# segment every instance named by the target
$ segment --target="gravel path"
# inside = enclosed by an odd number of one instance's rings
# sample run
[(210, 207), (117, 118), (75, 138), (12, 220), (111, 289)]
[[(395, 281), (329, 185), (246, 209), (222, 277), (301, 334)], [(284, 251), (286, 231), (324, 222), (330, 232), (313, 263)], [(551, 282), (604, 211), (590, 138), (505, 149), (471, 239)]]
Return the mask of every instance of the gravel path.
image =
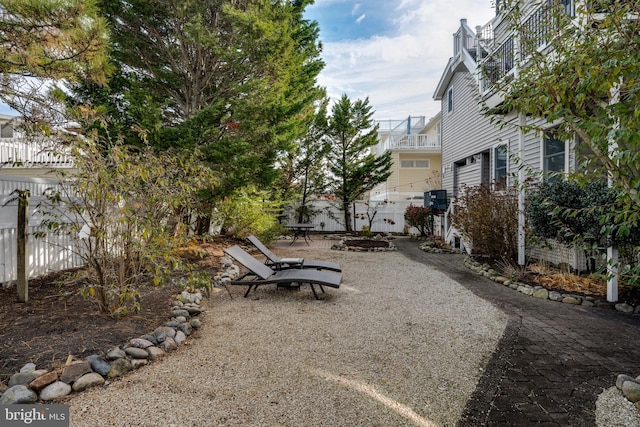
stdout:
[(506, 325), (506, 315), (443, 274), (395, 253), (368, 253), (338, 252), (325, 249), (289, 250), (277, 249), (280, 256), (295, 255), (341, 262), (345, 281), (339, 290), (330, 289), (317, 302), (306, 285), (299, 291), (276, 290), (274, 286), (263, 287), (242, 299), (245, 287), (231, 287), (232, 300), (226, 292), (219, 292), (209, 299), (202, 329), (177, 352), (104, 387), (87, 391), (70, 400), (72, 426), (324, 426), (387, 426), (391, 425), (452, 426), (458, 419)]

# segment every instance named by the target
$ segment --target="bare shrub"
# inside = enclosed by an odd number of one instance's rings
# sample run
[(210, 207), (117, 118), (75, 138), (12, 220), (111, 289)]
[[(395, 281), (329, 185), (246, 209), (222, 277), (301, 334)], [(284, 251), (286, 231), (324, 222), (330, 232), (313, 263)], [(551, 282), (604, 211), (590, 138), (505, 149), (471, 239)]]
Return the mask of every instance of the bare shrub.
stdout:
[(510, 260), (518, 260), (518, 213), (517, 190), (512, 188), (497, 191), (483, 186), (474, 187), (463, 187), (455, 201), (456, 207), (452, 217), (452, 224), (459, 230), (463, 237), (471, 243), (474, 253), (481, 254), (496, 260), (504, 258)]

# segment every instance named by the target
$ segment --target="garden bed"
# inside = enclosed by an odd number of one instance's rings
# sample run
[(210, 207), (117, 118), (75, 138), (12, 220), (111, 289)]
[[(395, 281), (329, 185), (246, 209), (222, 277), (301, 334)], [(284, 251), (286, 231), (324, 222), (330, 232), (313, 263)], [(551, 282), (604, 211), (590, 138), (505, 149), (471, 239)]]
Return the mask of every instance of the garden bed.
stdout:
[[(70, 355), (79, 359), (91, 354), (102, 354), (114, 345), (121, 345), (133, 338), (144, 334), (167, 321), (167, 312), (176, 296), (183, 288), (176, 283), (170, 283), (165, 286), (148, 286), (140, 289), (141, 311), (127, 315), (117, 320), (106, 314), (99, 313), (94, 300), (81, 297), (82, 281), (71, 279), (67, 271), (29, 280), (29, 303), (18, 303), (16, 287), (0, 287), (0, 394), (7, 387), (8, 378), (28, 362), (35, 363), (39, 369), (49, 369), (57, 367), (64, 363)], [(221, 237), (211, 242), (201, 243), (187, 252), (200, 255), (190, 257), (185, 252), (185, 259), (204, 271), (213, 273), (219, 270), (219, 257), (223, 255), (222, 249), (239, 242)]]
[(331, 249), (338, 250), (349, 251), (372, 252), (378, 252), (393, 251), (397, 250), (396, 246), (388, 240), (384, 240), (380, 237), (372, 239), (360, 238), (343, 238), (337, 244), (332, 245)]

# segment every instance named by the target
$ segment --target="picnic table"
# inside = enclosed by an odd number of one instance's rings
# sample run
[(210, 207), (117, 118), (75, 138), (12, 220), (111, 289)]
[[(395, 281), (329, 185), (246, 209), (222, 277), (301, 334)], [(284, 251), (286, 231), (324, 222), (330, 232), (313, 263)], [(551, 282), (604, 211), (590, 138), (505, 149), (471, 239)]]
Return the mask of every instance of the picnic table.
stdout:
[(309, 245), (309, 241), (311, 241), (309, 234), (309, 232), (315, 228), (315, 224), (303, 223), (295, 223), (284, 226), (293, 232), (294, 237), (290, 245), (292, 245), (298, 238), (302, 237), (307, 245)]

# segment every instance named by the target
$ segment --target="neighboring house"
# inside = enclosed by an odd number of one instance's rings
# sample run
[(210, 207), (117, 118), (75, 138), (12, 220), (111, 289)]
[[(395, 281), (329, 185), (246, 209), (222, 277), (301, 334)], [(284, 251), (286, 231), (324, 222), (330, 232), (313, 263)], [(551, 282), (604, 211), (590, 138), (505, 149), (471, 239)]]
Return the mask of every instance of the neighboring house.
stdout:
[[(506, 112), (502, 119), (513, 125), (501, 128), (483, 114), (482, 105), (494, 108), (499, 107), (502, 99), (501, 94), (496, 92), (493, 84), (507, 78), (517, 78), (518, 73), (516, 57), (517, 43), (509, 25), (509, 12), (497, 7), (496, 16), (484, 25), (470, 28), (465, 18), (460, 21), (460, 26), (454, 35), (454, 51), (444, 71), (433, 96), (435, 100), (441, 102), (442, 172), (442, 188), (446, 190), (449, 197), (455, 197), (464, 185), (469, 186), (483, 185), (498, 188), (521, 181), (538, 171), (569, 172), (577, 167), (574, 140), (566, 141), (555, 139), (553, 125), (545, 125), (547, 130), (540, 134), (522, 132), (516, 125), (529, 123), (531, 119), (540, 125), (542, 121), (528, 118), (516, 111)], [(542, 34), (548, 29), (548, 18), (545, 14), (546, 2), (524, 1), (532, 34)], [(577, 267), (584, 262), (574, 250), (561, 260)], [(575, 13), (574, 1), (562, 0), (562, 4), (569, 15)], [(447, 235), (448, 240), (453, 241), (457, 231), (449, 227)], [(523, 253), (524, 241), (520, 242)], [(519, 258), (524, 262), (524, 253)], [(526, 167), (518, 167), (519, 162)]]
[(440, 178), (441, 163), (440, 142), (440, 113), (427, 121), (424, 116), (411, 116), (403, 120), (387, 120), (377, 121), (379, 140), (376, 150), (379, 156), (390, 150), (393, 158), (393, 166), (391, 174), (387, 181), (374, 188), (370, 193), (369, 199), (373, 201), (410, 201), (414, 200), (416, 204), (422, 204), (424, 197), (424, 192), (439, 189), (441, 185)]

